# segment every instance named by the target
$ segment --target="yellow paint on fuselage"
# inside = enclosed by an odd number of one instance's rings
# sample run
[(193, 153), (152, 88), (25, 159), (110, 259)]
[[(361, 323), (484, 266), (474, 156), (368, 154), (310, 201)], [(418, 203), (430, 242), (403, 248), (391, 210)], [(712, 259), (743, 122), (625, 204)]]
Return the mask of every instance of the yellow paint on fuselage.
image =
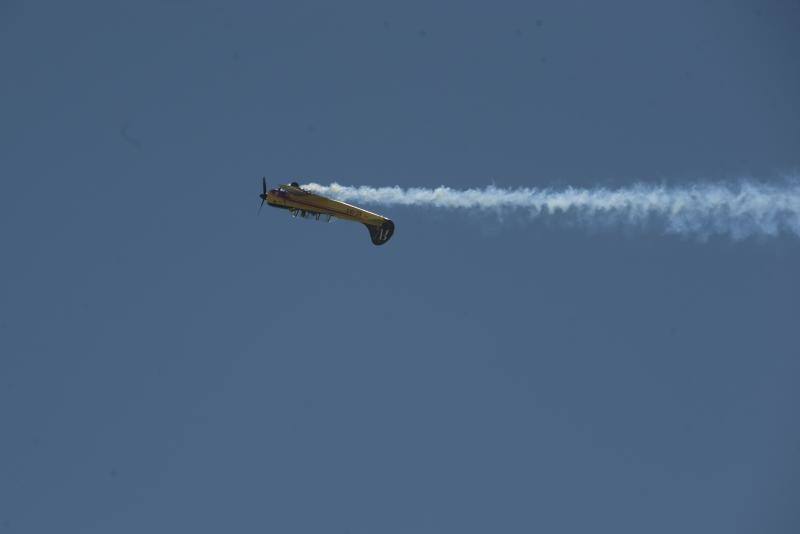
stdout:
[(314, 213), (326, 214), (340, 219), (363, 223), (372, 226), (380, 226), (389, 220), (380, 215), (346, 203), (321, 196), (290, 185), (281, 185), (278, 189), (274, 189), (268, 192), (266, 202), (271, 206)]

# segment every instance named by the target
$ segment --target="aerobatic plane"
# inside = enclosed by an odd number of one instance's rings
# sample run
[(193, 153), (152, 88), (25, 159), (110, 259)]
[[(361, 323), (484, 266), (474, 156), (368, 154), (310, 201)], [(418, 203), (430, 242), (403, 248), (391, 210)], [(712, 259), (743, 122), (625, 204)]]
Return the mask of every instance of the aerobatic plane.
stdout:
[(289, 210), (294, 218), (298, 216), (328, 221), (333, 218), (363, 223), (368, 228), (373, 245), (383, 245), (392, 237), (394, 230), (394, 223), (388, 218), (352, 205), (316, 194), (301, 188), (297, 182), (281, 185), (273, 189), (267, 190), (266, 178), (262, 178), (262, 193), (258, 196), (262, 200), (259, 211), (265, 202), (270, 206)]

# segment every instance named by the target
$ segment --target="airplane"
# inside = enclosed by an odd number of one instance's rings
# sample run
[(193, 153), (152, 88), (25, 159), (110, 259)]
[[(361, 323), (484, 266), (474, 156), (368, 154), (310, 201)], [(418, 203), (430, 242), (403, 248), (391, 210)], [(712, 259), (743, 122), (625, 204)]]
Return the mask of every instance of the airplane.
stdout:
[(328, 198), (302, 189), (297, 182), (281, 185), (268, 191), (265, 177), (262, 177), (262, 192), (259, 196), (261, 203), (259, 207), (259, 213), (265, 202), (272, 207), (290, 210), (293, 217), (313, 218), (319, 221), (322, 216), (327, 221), (333, 218), (363, 223), (369, 231), (373, 245), (383, 245), (392, 237), (395, 227), (393, 221), (380, 215), (346, 203)]

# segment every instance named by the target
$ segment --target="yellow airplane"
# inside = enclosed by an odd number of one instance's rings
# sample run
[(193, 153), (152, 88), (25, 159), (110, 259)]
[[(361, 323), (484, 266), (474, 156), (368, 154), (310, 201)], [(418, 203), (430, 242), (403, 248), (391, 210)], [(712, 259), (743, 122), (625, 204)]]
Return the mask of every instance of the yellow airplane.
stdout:
[(372, 242), (376, 245), (385, 244), (392, 237), (394, 230), (394, 223), (389, 219), (377, 214), (340, 201), (333, 200), (302, 189), (297, 182), (281, 185), (274, 189), (267, 190), (266, 178), (262, 178), (262, 192), (259, 196), (262, 200), (259, 211), (265, 202), (273, 207), (287, 209), (292, 213), (293, 217), (313, 218), (319, 221), (321, 217), (328, 222), (333, 217), (340, 219), (359, 222), (365, 225), (369, 231)]

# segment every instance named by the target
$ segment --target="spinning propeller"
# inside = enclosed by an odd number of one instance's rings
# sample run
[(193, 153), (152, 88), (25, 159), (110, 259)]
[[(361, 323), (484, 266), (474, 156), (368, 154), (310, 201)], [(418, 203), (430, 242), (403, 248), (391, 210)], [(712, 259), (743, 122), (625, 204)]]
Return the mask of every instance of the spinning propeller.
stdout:
[(258, 212), (259, 214), (267, 198), (267, 186), (265, 177), (262, 177), (262, 192), (263, 193), (258, 196), (262, 199)]

